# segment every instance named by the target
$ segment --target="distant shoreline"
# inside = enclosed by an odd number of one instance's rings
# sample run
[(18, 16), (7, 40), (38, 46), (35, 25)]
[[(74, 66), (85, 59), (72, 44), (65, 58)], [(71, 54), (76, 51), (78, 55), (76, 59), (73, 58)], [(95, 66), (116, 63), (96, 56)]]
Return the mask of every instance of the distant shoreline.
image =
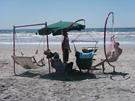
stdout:
[[(16, 47), (46, 47), (46, 43), (40, 43), (36, 42), (38, 43), (16, 43)], [(120, 45), (123, 47), (135, 47), (135, 42), (120, 42), (119, 40)], [(88, 43), (83, 43), (79, 42), (81, 43), (75, 43), (76, 46), (81, 47), (85, 47), (83, 46), (88, 47), (94, 47), (95, 45), (93, 42), (93, 44), (86, 42)], [(12, 47), (13, 45), (13, 43), (9, 42), (11, 43), (6, 43), (2, 42), (4, 43), (0, 42), (0, 47)], [(55, 46), (61, 46), (61, 42), (49, 42), (49, 45), (54, 47)], [(99, 47), (103, 47), (103, 42), (99, 42), (96, 46)], [(73, 43), (70, 43), (70, 46), (73, 46)], [(110, 43), (106, 43), (107, 47), (109, 44)]]
[[(115, 27), (114, 30), (114, 32), (135, 32), (135, 27)], [(84, 30), (82, 30), (82, 32), (87, 31), (85, 32), (89, 31), (88, 32), (94, 31), (99, 32), (104, 32), (104, 28), (87, 28)], [(29, 32), (33, 32), (33, 33), (37, 32), (40, 28), (33, 29), (31, 28), (32, 29), (29, 28), (27, 29), (17, 29), (16, 31), (22, 32), (26, 31), (26, 33)], [(8, 33), (13, 31), (13, 29), (8, 29), (4, 28), (6, 29), (0, 29), (0, 33), (4, 32)], [(108, 31), (112, 31), (112, 28), (107, 28)], [(42, 27), (41, 26), (41, 28), (42, 28)]]

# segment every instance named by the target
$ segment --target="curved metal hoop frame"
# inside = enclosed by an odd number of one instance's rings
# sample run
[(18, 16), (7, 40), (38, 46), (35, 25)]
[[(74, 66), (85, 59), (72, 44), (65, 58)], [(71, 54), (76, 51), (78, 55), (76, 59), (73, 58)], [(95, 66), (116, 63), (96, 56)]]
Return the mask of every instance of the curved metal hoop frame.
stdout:
[(106, 45), (106, 28), (107, 30), (106, 26), (107, 28), (107, 23), (110, 16), (112, 15), (112, 24), (114, 24), (114, 13), (112, 12), (110, 12), (107, 17), (105, 21), (104, 32), (104, 51), (105, 57), (107, 61), (108, 64), (112, 67), (113, 67), (113, 68), (115, 72), (115, 66), (110, 63), (107, 56)]

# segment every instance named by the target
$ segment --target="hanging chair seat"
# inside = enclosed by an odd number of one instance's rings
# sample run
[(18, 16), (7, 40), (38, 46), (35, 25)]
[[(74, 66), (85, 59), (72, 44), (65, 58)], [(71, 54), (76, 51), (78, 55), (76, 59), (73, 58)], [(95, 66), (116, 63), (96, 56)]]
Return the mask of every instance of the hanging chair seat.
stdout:
[(14, 58), (15, 63), (21, 66), (26, 69), (36, 69), (40, 67), (45, 66), (45, 65), (42, 60), (44, 59), (40, 60), (42, 64), (39, 64), (39, 62), (36, 62), (36, 60), (34, 56), (12, 56), (13, 60)]
[(88, 69), (88, 72), (90, 70), (93, 62), (93, 58), (95, 54), (94, 51), (92, 51), (88, 53), (80, 52), (76, 51), (76, 55), (75, 53), (76, 59), (76, 63), (79, 68), (80, 72), (82, 69)]

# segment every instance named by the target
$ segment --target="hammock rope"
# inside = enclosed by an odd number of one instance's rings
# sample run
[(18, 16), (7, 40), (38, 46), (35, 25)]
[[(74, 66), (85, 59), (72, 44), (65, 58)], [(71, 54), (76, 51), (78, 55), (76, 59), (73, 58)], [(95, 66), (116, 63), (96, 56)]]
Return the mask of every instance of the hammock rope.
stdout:
[(86, 34), (84, 34), (82, 35), (87, 35), (93, 40), (78, 40), (79, 38), (82, 34), (78, 34), (71, 42), (72, 42), (74, 46), (75, 48), (75, 43), (73, 42), (91, 42), (95, 43), (94, 47), (90, 47), (93, 48), (97, 48), (98, 41), (90, 34), (89, 34), (87, 30)]
[[(41, 46), (41, 42), (44, 42), (45, 39), (43, 38), (44, 39), (40, 39), (40, 40), (36, 49), (35, 49), (33, 54), (35, 54), (32, 56), (36, 56), (39, 52), (39, 50), (38, 50)], [(20, 50), (20, 53), (23, 57), (25, 54), (22, 49), (20, 45), (18, 45), (18, 49)], [(16, 36), (16, 41), (20, 43), (21, 41), (22, 43), (22, 41), (21, 37), (19, 40), (19, 34), (18, 37), (16, 33), (15, 38)], [(44, 49), (46, 47), (43, 47), (43, 51)], [(30, 41), (31, 43), (31, 40)]]

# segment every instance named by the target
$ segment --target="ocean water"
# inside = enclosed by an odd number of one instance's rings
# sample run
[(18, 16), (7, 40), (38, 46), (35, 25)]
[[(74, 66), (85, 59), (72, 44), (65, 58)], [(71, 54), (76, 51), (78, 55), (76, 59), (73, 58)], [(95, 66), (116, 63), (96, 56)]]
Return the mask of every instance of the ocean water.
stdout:
[[(104, 35), (103, 28), (87, 28), (87, 29), (80, 32), (73, 31), (69, 33), (70, 44), (72, 44), (73, 39), (76, 42), (74, 42), (75, 44), (84, 45), (89, 45), (87, 44), (93, 45), (97, 44), (98, 45), (103, 45), (103, 39)], [(20, 29), (22, 30), (17, 30), (16, 37), (16, 45), (20, 45), (18, 46), (25, 45), (34, 45), (34, 46), (38, 45), (42, 45), (46, 44), (46, 36), (44, 36), (36, 35), (37, 29)], [(112, 29), (107, 29), (107, 43), (111, 42), (110, 41), (110, 37), (113, 35), (115, 35), (116, 41), (120, 42), (120, 44), (124, 46), (128, 46), (135, 47), (135, 28), (114, 28), (114, 30), (112, 33)], [(0, 45), (9, 46), (13, 45), (13, 31), (11, 30), (2, 30), (1, 28), (0, 33)], [(62, 39), (62, 35), (56, 36), (49, 35), (49, 43), (50, 45), (54, 45), (61, 44)]]

